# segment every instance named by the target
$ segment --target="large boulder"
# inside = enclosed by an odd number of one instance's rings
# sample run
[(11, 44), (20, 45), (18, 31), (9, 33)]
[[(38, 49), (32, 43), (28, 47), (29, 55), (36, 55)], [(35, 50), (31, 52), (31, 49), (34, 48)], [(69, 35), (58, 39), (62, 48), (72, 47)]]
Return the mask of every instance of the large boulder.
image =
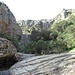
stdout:
[(6, 60), (7, 62), (10, 58), (13, 59), (17, 59), (16, 53), (17, 51), (14, 45), (8, 40), (4, 38), (0, 38), (0, 64), (3, 64)]
[(16, 20), (13, 14), (10, 10), (5, 4), (0, 2), (0, 33), (2, 33), (14, 36), (15, 37), (20, 37), (22, 35), (22, 31), (20, 27), (17, 25)]
[(75, 75), (75, 53), (63, 53), (61, 54), (54, 54), (39, 56), (33, 57), (27, 60), (22, 61), (17, 63), (10, 68), (10, 75)]

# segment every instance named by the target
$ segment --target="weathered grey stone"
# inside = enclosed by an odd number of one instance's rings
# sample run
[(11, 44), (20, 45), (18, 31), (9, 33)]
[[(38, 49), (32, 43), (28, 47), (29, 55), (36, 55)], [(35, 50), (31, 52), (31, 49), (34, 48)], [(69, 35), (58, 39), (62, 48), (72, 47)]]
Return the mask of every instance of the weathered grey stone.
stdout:
[(7, 70), (3, 71), (0, 71), (0, 75), (9, 75), (9, 71)]
[(2, 63), (9, 58), (13, 57), (17, 57), (15, 56), (17, 51), (14, 45), (8, 40), (4, 38), (0, 38), (0, 63)]
[[(20, 24), (18, 25), (22, 27), (22, 30), (24, 34), (29, 33), (25, 31), (28, 30), (27, 29), (32, 31), (33, 27), (34, 28), (40, 31), (40, 30), (47, 29), (52, 25), (54, 21), (50, 19), (49, 20), (45, 19), (41, 19), (43, 20), (21, 20), (16, 23)], [(27, 30), (25, 30), (25, 29), (26, 29)]]
[(62, 54), (56, 54), (46, 55), (33, 57), (27, 60), (22, 61), (17, 63), (10, 68), (10, 75), (75, 75), (75, 53), (64, 53)]
[(22, 35), (22, 31), (20, 27), (17, 25), (16, 20), (13, 14), (7, 6), (3, 3), (1, 3), (0, 8), (0, 33), (3, 33), (11, 35), (17, 37), (17, 36), (21, 36)]
[(35, 54), (26, 54), (18, 52), (17, 55), (18, 53), (18, 61), (27, 60), (30, 58), (35, 56)]

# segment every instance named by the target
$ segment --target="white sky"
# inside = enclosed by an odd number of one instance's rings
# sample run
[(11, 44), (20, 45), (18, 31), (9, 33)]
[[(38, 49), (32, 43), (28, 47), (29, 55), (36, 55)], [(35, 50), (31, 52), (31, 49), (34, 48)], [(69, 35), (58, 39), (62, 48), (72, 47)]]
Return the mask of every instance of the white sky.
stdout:
[(56, 15), (60, 13), (63, 8), (72, 9), (70, 8), (75, 9), (75, 0), (0, 0), (1, 3), (3, 1), (6, 5), (7, 3), (7, 5), (11, 11), (12, 11), (15, 16), (16, 20), (21, 20), (34, 19), (38, 19), (36, 20), (41, 19), (51, 19), (55, 17)]

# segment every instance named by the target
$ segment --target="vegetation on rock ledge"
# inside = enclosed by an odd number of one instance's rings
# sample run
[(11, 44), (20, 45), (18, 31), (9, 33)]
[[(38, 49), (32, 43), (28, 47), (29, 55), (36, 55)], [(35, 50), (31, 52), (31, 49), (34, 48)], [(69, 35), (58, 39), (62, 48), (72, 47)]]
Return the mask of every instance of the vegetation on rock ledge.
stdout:
[(11, 41), (11, 43), (15, 46), (18, 51), (19, 47), (18, 39), (6, 34), (2, 33), (0, 33), (0, 37), (5, 38)]

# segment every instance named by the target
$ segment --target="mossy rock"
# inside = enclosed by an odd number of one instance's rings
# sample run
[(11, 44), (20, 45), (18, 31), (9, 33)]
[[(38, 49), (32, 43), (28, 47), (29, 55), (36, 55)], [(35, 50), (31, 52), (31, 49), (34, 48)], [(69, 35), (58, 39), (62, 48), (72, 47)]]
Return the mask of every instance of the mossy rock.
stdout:
[(7, 61), (9, 60), (7, 59), (14, 57), (12, 58), (17, 58), (15, 54), (16, 54), (17, 50), (13, 44), (8, 40), (4, 38), (0, 38), (0, 63)]

